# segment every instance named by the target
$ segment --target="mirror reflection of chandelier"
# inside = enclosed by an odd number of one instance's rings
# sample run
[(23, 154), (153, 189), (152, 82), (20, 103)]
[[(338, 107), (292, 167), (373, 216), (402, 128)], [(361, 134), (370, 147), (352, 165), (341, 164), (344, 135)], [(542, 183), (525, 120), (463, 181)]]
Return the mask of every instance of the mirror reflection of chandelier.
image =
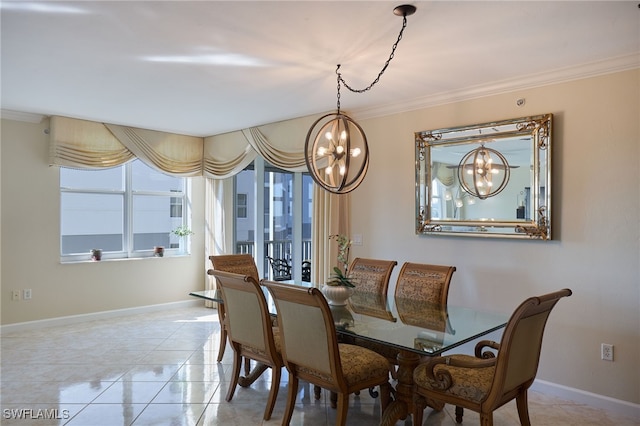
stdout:
[(480, 199), (485, 199), (497, 195), (506, 187), (510, 177), (510, 167), (505, 157), (499, 152), (493, 149), (485, 147), (484, 144), (479, 147), (469, 152), (461, 159), (458, 169), (458, 179), (463, 190), (469, 194)]

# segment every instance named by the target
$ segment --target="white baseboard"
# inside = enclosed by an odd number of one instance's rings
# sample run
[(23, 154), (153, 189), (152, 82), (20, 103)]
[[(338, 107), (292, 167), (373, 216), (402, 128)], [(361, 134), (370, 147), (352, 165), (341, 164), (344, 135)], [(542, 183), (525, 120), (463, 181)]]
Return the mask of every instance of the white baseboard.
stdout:
[(530, 389), (548, 395), (553, 396), (578, 403), (605, 410), (616, 415), (627, 417), (640, 421), (640, 404), (636, 404), (629, 402), (569, 387), (541, 380), (535, 380)]
[(203, 301), (198, 299), (184, 301), (122, 309), (68, 316), (25, 322), (4, 325), (0, 326), (0, 334), (8, 332), (16, 332), (34, 330), (54, 326), (69, 325), (94, 320), (113, 318), (129, 315), (161, 311), (164, 310), (173, 309), (203, 305)]

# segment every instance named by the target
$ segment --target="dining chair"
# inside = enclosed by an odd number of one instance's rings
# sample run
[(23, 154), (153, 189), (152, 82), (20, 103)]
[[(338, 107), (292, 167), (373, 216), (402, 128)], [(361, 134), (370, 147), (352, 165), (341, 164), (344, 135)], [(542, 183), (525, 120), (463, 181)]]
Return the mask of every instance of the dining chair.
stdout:
[(208, 256), (213, 265), (213, 269), (228, 272), (250, 276), (259, 283), (260, 280), (258, 270), (253, 256), (249, 254), (230, 254), (226, 255), (216, 255)]
[(263, 367), (270, 367), (272, 371), (272, 381), (266, 408), (263, 417), (265, 421), (270, 419), (278, 393), (281, 375), (281, 370), (284, 365), (280, 352), (280, 340), (277, 330), (273, 328), (269, 309), (263, 292), (258, 282), (251, 276), (237, 274), (214, 270), (212, 274), (217, 280), (222, 292), (223, 301), (226, 308), (226, 320), (229, 341), (234, 353), (232, 375), (225, 401), (231, 401), (239, 381), (242, 358), (257, 361)]
[(289, 425), (294, 409), (299, 380), (303, 380), (332, 392), (332, 404), (336, 399), (337, 411), (336, 425), (344, 425), (346, 421), (350, 394), (360, 390), (380, 385), (381, 391), (381, 411), (386, 408), (390, 399), (389, 364), (384, 357), (368, 349), (353, 345), (338, 343), (334, 321), (328, 303), (318, 288), (305, 288), (266, 280), (262, 282), (269, 290), (275, 301), (280, 329), (281, 351), (284, 363), (289, 373), (287, 402), (282, 424)]
[(398, 276), (394, 295), (396, 299), (406, 299), (419, 300), (443, 306), (447, 304), (450, 282), (453, 274), (456, 270), (455, 266), (432, 265), (428, 264), (414, 263), (407, 262), (403, 264)]
[[(258, 270), (254, 258), (249, 254), (230, 254), (226, 255), (216, 255), (208, 256), (213, 265), (213, 269), (208, 271), (208, 275), (212, 275), (213, 270), (234, 273), (252, 277), (256, 282), (260, 281)], [(217, 361), (221, 363), (226, 347), (226, 343), (228, 339), (228, 333), (225, 318), (225, 305), (219, 304), (217, 309), (221, 328), (221, 334)], [(245, 362), (245, 372), (248, 374), (250, 368), (249, 361)]]
[(429, 401), (454, 404), (456, 408), (456, 423), (462, 423), (463, 409), (467, 408), (480, 413), (480, 422), (482, 426), (491, 426), (493, 422), (493, 411), (515, 398), (521, 426), (530, 426), (528, 410), (527, 391), (536, 377), (544, 331), (549, 314), (559, 300), (572, 294), (570, 288), (527, 299), (518, 306), (509, 319), (499, 344), (485, 340), (478, 342), (475, 348), (475, 356), (465, 355), (453, 355), (431, 358), (414, 369), (414, 389), (415, 399), (413, 424), (422, 425), (423, 411)]
[[(354, 312), (366, 314), (388, 319), (390, 321), (396, 321), (392, 313), (387, 310), (387, 296), (390, 279), (393, 269), (397, 265), (397, 261), (384, 260), (365, 258), (355, 258), (350, 264), (346, 275), (354, 282), (355, 286), (354, 293), (349, 299), (349, 305)], [(352, 343), (366, 347), (380, 353), (385, 353), (381, 347), (373, 343), (357, 337), (353, 337)], [(396, 353), (388, 354), (388, 358), (393, 364), (395, 361)], [(395, 378), (395, 368), (391, 365), (390, 372), (393, 378)], [(378, 397), (372, 388), (368, 390), (372, 397)]]
[(390, 278), (392, 272), (397, 263), (396, 261), (361, 258), (355, 258), (350, 264), (346, 275), (351, 278), (356, 285), (355, 292), (359, 293), (362, 292), (382, 294), (386, 296), (388, 290)]

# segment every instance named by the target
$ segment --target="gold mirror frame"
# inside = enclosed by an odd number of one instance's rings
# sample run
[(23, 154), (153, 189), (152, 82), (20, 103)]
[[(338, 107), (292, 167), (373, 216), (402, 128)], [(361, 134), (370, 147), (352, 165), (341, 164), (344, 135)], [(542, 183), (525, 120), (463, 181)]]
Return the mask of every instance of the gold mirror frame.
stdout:
[[(552, 113), (460, 127), (415, 132), (416, 200), (416, 234), (513, 238), (551, 240), (551, 167)], [(460, 178), (464, 169), (468, 173), (493, 173), (497, 182), (506, 179), (506, 186), (493, 194), (480, 196), (469, 190), (468, 185), (461, 185)], [(497, 166), (474, 167), (472, 163), (465, 163), (472, 151), (485, 149), (504, 157)], [(490, 175), (485, 184), (492, 185)], [(478, 186), (484, 185), (479, 178)]]

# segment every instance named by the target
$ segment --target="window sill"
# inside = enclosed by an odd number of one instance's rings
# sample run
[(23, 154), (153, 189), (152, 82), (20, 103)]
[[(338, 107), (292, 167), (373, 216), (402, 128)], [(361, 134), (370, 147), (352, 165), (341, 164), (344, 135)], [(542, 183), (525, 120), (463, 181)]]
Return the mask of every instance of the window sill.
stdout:
[(182, 258), (191, 256), (191, 254), (185, 253), (186, 254), (167, 255), (160, 257), (153, 256), (143, 257), (114, 258), (104, 258), (98, 261), (89, 259), (65, 260), (61, 259), (59, 264), (71, 264), (104, 263), (124, 261), (131, 261), (154, 260), (165, 259), (178, 258)]

